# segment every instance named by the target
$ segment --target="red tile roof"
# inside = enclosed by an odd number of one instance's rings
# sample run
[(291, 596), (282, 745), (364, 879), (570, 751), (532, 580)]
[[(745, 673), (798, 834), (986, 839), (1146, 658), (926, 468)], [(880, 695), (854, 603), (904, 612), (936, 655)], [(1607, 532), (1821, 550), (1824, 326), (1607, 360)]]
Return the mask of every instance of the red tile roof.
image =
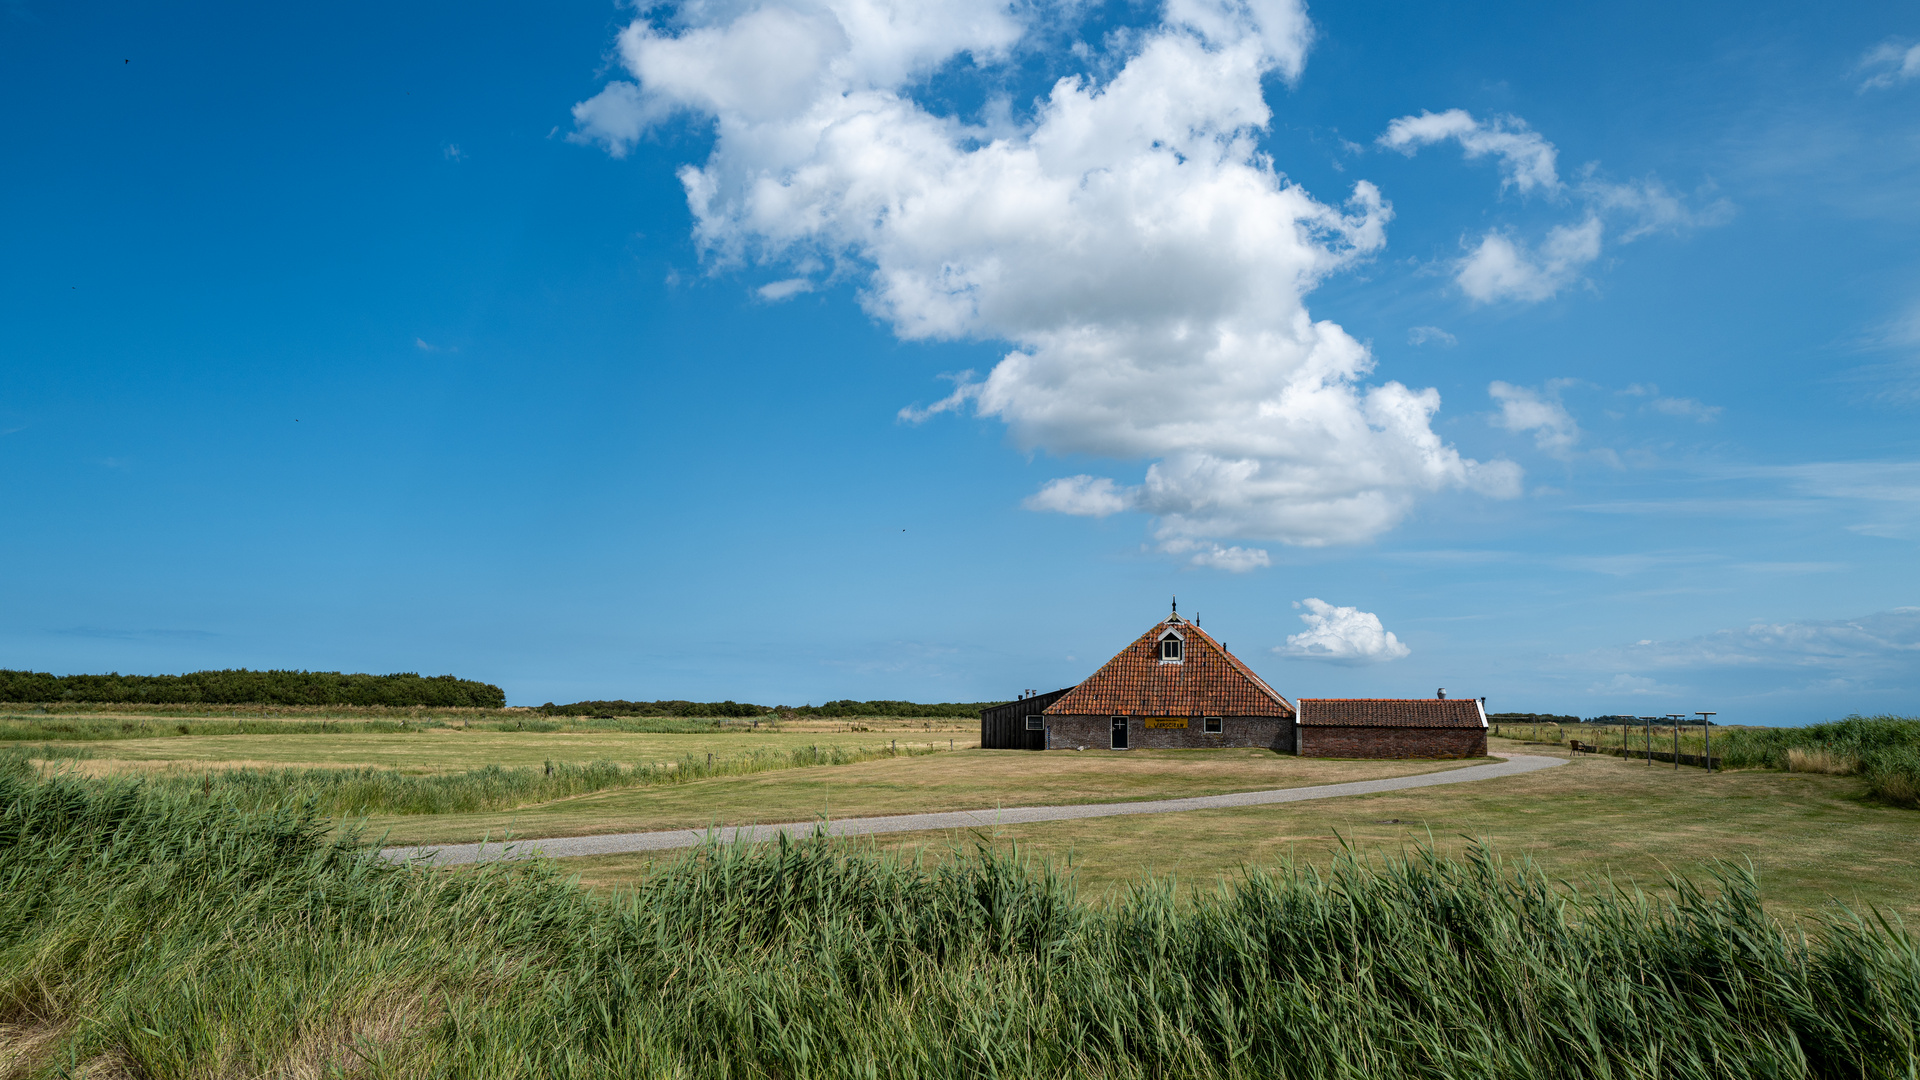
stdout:
[(1303, 699), (1299, 701), (1299, 723), (1303, 726), (1325, 727), (1330, 726), (1425, 728), (1482, 728), (1486, 726), (1485, 716), (1475, 699)]
[[(1048, 715), (1217, 716), (1294, 716), (1293, 705), (1194, 624), (1174, 617), (1153, 627), (1083, 682), (1043, 711)], [(1177, 663), (1162, 663), (1158, 658), (1158, 639), (1171, 626), (1185, 638), (1184, 660)]]

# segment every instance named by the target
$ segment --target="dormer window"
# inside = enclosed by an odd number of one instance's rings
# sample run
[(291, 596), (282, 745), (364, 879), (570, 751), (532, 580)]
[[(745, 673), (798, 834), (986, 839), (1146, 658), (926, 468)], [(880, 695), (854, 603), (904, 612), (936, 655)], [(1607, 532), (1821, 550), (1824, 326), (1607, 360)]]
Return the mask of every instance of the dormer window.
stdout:
[(1183, 642), (1177, 634), (1170, 632), (1159, 640), (1159, 660), (1163, 663), (1179, 663), (1183, 661)]

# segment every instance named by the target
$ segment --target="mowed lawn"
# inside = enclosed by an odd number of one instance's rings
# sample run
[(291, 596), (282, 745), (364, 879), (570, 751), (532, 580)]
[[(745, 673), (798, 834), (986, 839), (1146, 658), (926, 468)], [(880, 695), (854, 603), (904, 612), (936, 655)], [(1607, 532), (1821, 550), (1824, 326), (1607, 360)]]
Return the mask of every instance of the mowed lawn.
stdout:
[(490, 836), (554, 837), (743, 824), (777, 823), (917, 812), (1137, 800), (1228, 793), (1404, 775), (1461, 767), (1471, 763), (1454, 761), (1356, 762), (1301, 759), (1261, 750), (1040, 753), (970, 750), (839, 766), (805, 768), (652, 787), (609, 790), (510, 811), (467, 815), (397, 816), (371, 819), (370, 829), (397, 844), (467, 842)]
[[(1324, 865), (1343, 844), (1367, 853), (1401, 853), (1426, 843), (1453, 853), (1480, 839), (1506, 859), (1532, 858), (1553, 876), (1586, 887), (1606, 880), (1658, 890), (1669, 871), (1699, 878), (1716, 862), (1754, 867), (1769, 907), (1778, 913), (1810, 912), (1837, 900), (1861, 910), (1874, 906), (1920, 925), (1920, 812), (1866, 803), (1858, 778), (1756, 771), (1717, 773), (1583, 756), (1568, 765), (1517, 777), (1391, 793), (1252, 808), (1007, 826), (995, 830), (891, 835), (874, 841), (891, 848), (919, 849), (928, 857), (984, 840), (1071, 865), (1085, 896), (1094, 898), (1148, 874), (1173, 874), (1187, 887), (1205, 887), (1248, 866), (1272, 864), (1288, 856)], [(593, 888), (632, 884), (663, 856), (633, 855), (572, 858), (558, 864)], [(1564, 753), (1496, 742), (1494, 752)], [(1305, 765), (1351, 766), (1347, 763), (1301, 762)]]
[(918, 731), (744, 731), (731, 728), (714, 733), (511, 732), (431, 728), (405, 733), (189, 735), (78, 744), (92, 755), (81, 770), (95, 774), (163, 767), (332, 767), (377, 766), (424, 773), (465, 770), (494, 765), (505, 767), (541, 767), (545, 761), (576, 763), (611, 761), (627, 764), (667, 762), (689, 754), (732, 756), (765, 749), (785, 751), (809, 746), (882, 747), (896, 742), (903, 748), (969, 746), (978, 736)]

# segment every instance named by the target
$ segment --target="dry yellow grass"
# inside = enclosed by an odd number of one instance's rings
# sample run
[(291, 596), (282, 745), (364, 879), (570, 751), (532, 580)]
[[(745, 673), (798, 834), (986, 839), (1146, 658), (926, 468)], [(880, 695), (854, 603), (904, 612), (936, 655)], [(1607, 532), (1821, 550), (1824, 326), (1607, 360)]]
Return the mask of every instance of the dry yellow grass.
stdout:
[(661, 788), (609, 790), (509, 812), (374, 819), (372, 829), (397, 844), (465, 842), (506, 833), (528, 837), (556, 837), (722, 825), (789, 822), (903, 813), (1137, 800), (1281, 788), (1420, 773), (1469, 766), (1475, 761), (1345, 761), (1302, 759), (1261, 750), (1031, 752), (970, 750), (919, 757), (705, 780)]
[(1833, 775), (1852, 775), (1859, 772), (1859, 760), (1848, 755), (1838, 754), (1822, 748), (1792, 748), (1787, 751), (1787, 767), (1789, 772), (1815, 773)]

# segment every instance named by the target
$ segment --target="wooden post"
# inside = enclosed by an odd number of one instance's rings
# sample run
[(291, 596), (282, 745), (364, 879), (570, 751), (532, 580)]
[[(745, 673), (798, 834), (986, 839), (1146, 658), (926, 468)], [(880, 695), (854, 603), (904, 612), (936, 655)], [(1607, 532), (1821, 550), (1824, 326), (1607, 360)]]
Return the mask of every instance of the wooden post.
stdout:
[(1680, 766), (1679, 760), (1680, 746), (1679, 721), (1684, 718), (1682, 714), (1669, 714), (1668, 718), (1673, 725), (1674, 767), (1677, 772)]
[(1712, 712), (1697, 712), (1703, 719), (1703, 735), (1705, 739), (1705, 748), (1706, 768), (1709, 774), (1713, 771), (1713, 765), (1711, 751), (1710, 717), (1718, 713)]

